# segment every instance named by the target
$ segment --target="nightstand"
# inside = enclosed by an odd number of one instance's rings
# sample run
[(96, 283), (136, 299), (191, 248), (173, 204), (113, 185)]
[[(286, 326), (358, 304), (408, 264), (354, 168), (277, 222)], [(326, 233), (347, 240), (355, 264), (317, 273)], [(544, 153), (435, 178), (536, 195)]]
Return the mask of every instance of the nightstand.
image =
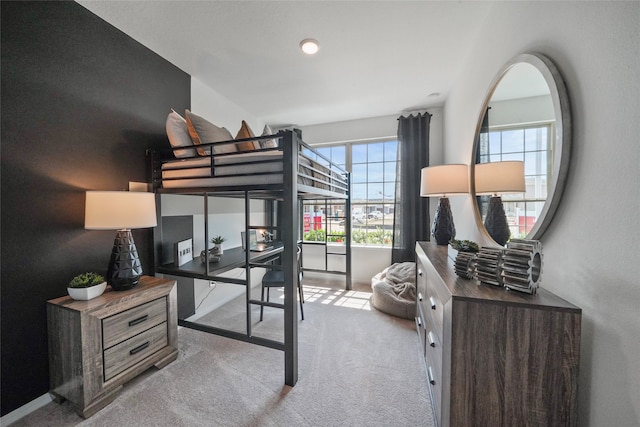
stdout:
[(176, 281), (144, 276), (135, 288), (125, 291), (114, 291), (109, 288), (101, 296), (88, 301), (76, 301), (67, 296), (47, 301), (50, 378), (50, 392), (58, 403), (69, 399), (78, 414), (84, 418), (91, 416), (115, 399), (125, 383), (151, 367), (162, 368), (177, 358), (177, 288)]

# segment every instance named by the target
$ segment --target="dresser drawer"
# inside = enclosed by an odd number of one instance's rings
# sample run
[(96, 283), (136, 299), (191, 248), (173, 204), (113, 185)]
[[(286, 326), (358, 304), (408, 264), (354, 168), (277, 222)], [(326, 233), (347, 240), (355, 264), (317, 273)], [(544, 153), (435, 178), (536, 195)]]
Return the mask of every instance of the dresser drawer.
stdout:
[(433, 372), (438, 378), (442, 378), (442, 371), (443, 349), (442, 344), (437, 335), (433, 330), (432, 326), (428, 321), (425, 327), (425, 357), (427, 361), (427, 365), (432, 367)]
[(104, 377), (106, 381), (112, 378), (116, 375), (139, 362), (152, 354), (168, 345), (167, 327), (167, 323), (164, 322), (148, 330), (125, 341), (104, 351)]
[(427, 334), (426, 329), (426, 320), (421, 305), (418, 304), (416, 310), (416, 327), (418, 335), (420, 339), (421, 350), (422, 352), (422, 358), (426, 357)]
[(443, 332), (444, 310), (444, 305), (443, 301), (435, 291), (432, 283), (429, 283), (424, 301), (424, 306), (425, 314), (430, 319), (432, 324), (431, 329), (439, 338), (442, 342)]
[(427, 362), (427, 377), (429, 384), (429, 388), (431, 393), (432, 404), (434, 411), (434, 415), (436, 419), (436, 425), (440, 425), (441, 419), (441, 415), (442, 407), (441, 409), (442, 395), (442, 385), (441, 383), (442, 373), (440, 372)]
[(167, 320), (167, 305), (166, 298), (163, 297), (107, 318), (102, 321), (103, 331), (103, 348), (107, 349)]

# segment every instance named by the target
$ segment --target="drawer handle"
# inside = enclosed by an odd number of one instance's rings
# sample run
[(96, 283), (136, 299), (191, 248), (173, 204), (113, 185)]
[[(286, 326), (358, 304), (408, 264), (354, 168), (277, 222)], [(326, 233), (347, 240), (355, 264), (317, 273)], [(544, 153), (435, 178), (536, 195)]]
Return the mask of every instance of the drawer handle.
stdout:
[(418, 295), (418, 299), (421, 303), (423, 301), (423, 297), (421, 293), (419, 291)]
[(432, 347), (435, 347), (435, 340), (433, 335), (431, 331), (428, 334), (429, 345)]
[(431, 309), (434, 310), (436, 310), (436, 302), (433, 297), (429, 297), (429, 301), (431, 305)]
[(148, 318), (149, 316), (147, 315), (145, 315), (133, 320), (132, 320), (128, 322), (129, 327), (131, 327), (139, 324), (144, 322), (149, 319)]
[(422, 321), (420, 317), (419, 316), (415, 319), (417, 319), (418, 326), (421, 327), (422, 325)]
[(418, 276), (423, 276), (423, 273), (421, 269), (418, 269)]
[(129, 351), (130, 355), (134, 355), (147, 348), (148, 346), (149, 348), (150, 342), (148, 341), (131, 350)]
[(428, 380), (431, 385), (435, 385), (435, 380), (433, 374), (432, 369), (430, 366), (427, 368)]

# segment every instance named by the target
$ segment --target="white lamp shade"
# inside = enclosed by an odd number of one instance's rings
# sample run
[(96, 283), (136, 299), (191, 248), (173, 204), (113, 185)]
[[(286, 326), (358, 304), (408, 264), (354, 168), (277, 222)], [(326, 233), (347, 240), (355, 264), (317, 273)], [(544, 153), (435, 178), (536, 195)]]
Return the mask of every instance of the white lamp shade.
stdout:
[(495, 162), (475, 164), (475, 189), (477, 195), (518, 193), (525, 192), (524, 162), (520, 161), (505, 161), (501, 162)]
[(85, 229), (100, 230), (113, 230), (155, 227), (157, 224), (155, 202), (155, 194), (146, 192), (112, 191), (87, 191), (85, 209)]
[(452, 164), (448, 165), (443, 165), (426, 167), (421, 170), (421, 184), (420, 195), (424, 197), (433, 196), (444, 196), (460, 194), (465, 194), (469, 192), (468, 166), (464, 164)]

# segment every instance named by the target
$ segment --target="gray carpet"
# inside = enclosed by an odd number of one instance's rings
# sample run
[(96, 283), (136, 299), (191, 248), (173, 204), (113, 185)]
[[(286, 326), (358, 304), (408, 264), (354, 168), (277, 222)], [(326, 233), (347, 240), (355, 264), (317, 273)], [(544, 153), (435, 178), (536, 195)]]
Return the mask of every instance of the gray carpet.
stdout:
[[(53, 402), (17, 422), (12, 426), (264, 426), (433, 426), (424, 367), (413, 322), (393, 317), (377, 311), (369, 306), (370, 288), (362, 288), (368, 292), (348, 291), (305, 285), (305, 320), (299, 322), (299, 380), (295, 387), (284, 386), (284, 357), (282, 352), (184, 328), (179, 329), (179, 355), (177, 360), (161, 370), (151, 369), (126, 385), (123, 391), (115, 401), (86, 421), (78, 417), (67, 403), (60, 405)], [(273, 307), (264, 316), (282, 316)]]

